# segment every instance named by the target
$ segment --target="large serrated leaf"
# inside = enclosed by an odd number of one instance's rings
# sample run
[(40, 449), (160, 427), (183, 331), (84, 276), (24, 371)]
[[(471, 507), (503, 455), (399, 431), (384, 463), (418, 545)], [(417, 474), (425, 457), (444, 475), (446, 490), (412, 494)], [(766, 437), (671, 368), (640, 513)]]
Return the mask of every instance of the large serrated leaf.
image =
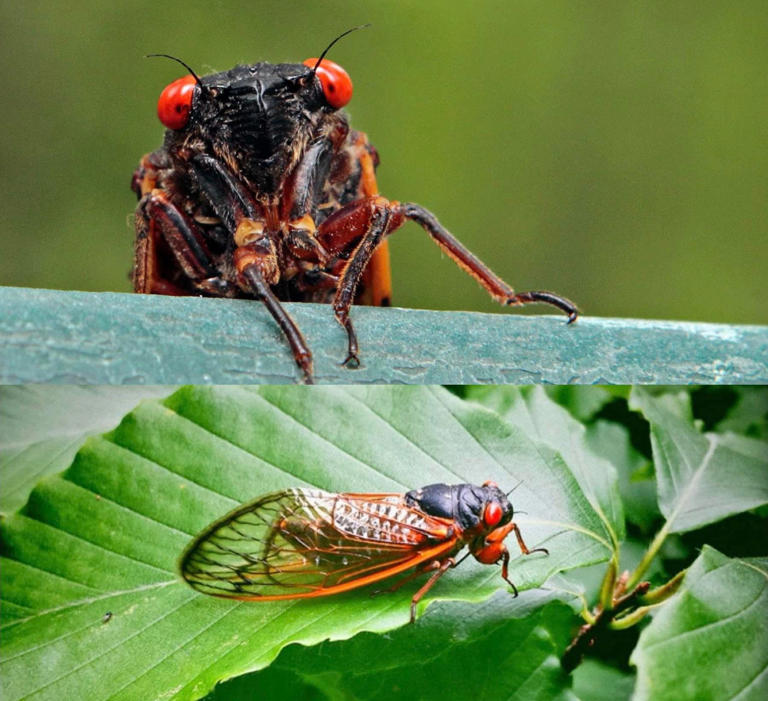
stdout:
[(737, 698), (743, 701), (765, 699), (768, 693), (768, 561), (764, 558), (754, 561), (731, 559), (709, 547), (705, 547), (686, 575), (681, 591), (655, 615), (651, 623), (642, 633), (630, 660), (638, 669), (635, 697), (638, 701), (645, 699), (684, 701), (718, 701)]
[(667, 520), (666, 530), (671, 533), (688, 531), (768, 503), (768, 442), (731, 434), (702, 433), (696, 426), (691, 416), (688, 394), (654, 396), (644, 388), (633, 388), (630, 398), (630, 407), (642, 412), (651, 425), (651, 439), (658, 486), (659, 508)]
[(768, 387), (748, 387), (734, 387), (733, 391), (737, 394), (737, 400), (735, 404), (728, 412), (726, 416), (716, 427), (719, 432), (729, 431), (764, 440), (768, 440)]
[(653, 525), (660, 517), (657, 501), (655, 479), (647, 474), (650, 462), (634, 449), (631, 443), (629, 431), (621, 424), (603, 420), (599, 420), (586, 427), (586, 441), (593, 452), (608, 460), (614, 467), (618, 476), (618, 486), (627, 520), (638, 526), (645, 532), (650, 532)]
[[(313, 485), (333, 491), (399, 491), (437, 481), (478, 483), (488, 479), (510, 487), (522, 481), (513, 501), (530, 515), (517, 520), (529, 545), (547, 545), (551, 556), (515, 557), (509, 573), (521, 590), (537, 587), (553, 573), (599, 561), (609, 555), (610, 534), (562, 457), (488, 410), (463, 401), (440, 389), (419, 388), (193, 387), (180, 390), (166, 400), (142, 402), (113, 432), (87, 441), (66, 473), (46, 479), (34, 490), (25, 509), (2, 523), (2, 698), (198, 698), (223, 679), (266, 666), (290, 642), (313, 644), (326, 639), (345, 639), (361, 631), (383, 632), (408, 622), (408, 603), (419, 583), (391, 595), (371, 598), (365, 590), (316, 600), (250, 603), (219, 600), (197, 594), (176, 579), (176, 560), (192, 535), (239, 503), (266, 492), (290, 486)], [(481, 601), (498, 589), (508, 589), (497, 570), (468, 560), (438, 584), (431, 598)]]

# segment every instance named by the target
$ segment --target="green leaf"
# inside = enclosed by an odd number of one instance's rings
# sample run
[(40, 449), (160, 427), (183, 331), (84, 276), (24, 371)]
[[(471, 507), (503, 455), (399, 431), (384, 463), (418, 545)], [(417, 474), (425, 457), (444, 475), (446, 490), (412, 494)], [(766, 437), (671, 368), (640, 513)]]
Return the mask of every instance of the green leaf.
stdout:
[(577, 667), (573, 674), (573, 692), (577, 697), (586, 701), (620, 701), (631, 698), (635, 682), (635, 677), (596, 660), (587, 658)]
[[(66, 473), (47, 478), (33, 491), (24, 510), (2, 521), (0, 672), (2, 698), (198, 698), (223, 679), (267, 666), (286, 644), (348, 638), (362, 631), (385, 632), (408, 622), (410, 599), (420, 583), (406, 586), (395, 594), (371, 598), (366, 590), (309, 600), (252, 603), (216, 599), (195, 593), (176, 577), (176, 561), (184, 547), (199, 530), (237, 505), (263, 493), (291, 486), (312, 485), (334, 491), (399, 491), (434, 482), (480, 482), (491, 479), (506, 487), (522, 482), (514, 502), (531, 515), (517, 520), (529, 546), (547, 545), (551, 555), (513, 558), (509, 574), (522, 591), (540, 586), (551, 574), (606, 559), (610, 550), (610, 534), (562, 457), (488, 410), (462, 400), (439, 388), (189, 387), (162, 401), (143, 401), (111, 434), (89, 438)], [(509, 592), (497, 569), (468, 560), (441, 580), (420, 606), (421, 613), (433, 599), (480, 602), (499, 589)]]
[(768, 387), (733, 387), (738, 397), (736, 404), (729, 411), (727, 415), (716, 427), (718, 432), (729, 431), (768, 441)]
[(615, 550), (625, 533), (624, 515), (618, 488), (618, 480), (616, 471), (609, 461), (596, 454), (588, 444), (585, 427), (561, 407), (549, 398), (541, 387), (535, 386), (522, 390), (513, 386), (499, 386), (483, 390), (480, 396), (483, 404), (499, 412), (502, 417), (560, 454), (568, 465), (602, 522)]
[(688, 531), (759, 506), (768, 502), (768, 443), (749, 438), (700, 432), (690, 416), (689, 394), (684, 393), (653, 396), (643, 388), (633, 388), (630, 398), (630, 407), (642, 412), (651, 425), (651, 440), (658, 486), (659, 507), (668, 522), (665, 529), (671, 533)]
[(715, 701), (738, 698), (744, 701), (763, 699), (768, 696), (768, 570), (765, 558), (751, 561), (732, 559), (707, 546), (688, 571), (679, 594), (659, 610), (648, 627), (644, 629), (631, 659), (638, 672), (635, 699)]
[(76, 452), (87, 436), (105, 431), (115, 426), (126, 412), (144, 398), (165, 396), (173, 390), (166, 387), (91, 387), (44, 385), (0, 386), (0, 477), (3, 487), (0, 497), (0, 513), (8, 513), (21, 507), (26, 501), (33, 486), (45, 475), (61, 471), (68, 467)]
[(564, 638), (573, 621), (571, 607), (553, 602), (553, 594), (539, 590), (517, 600), (499, 593), (482, 604), (436, 604), (413, 626), (401, 628), (386, 636), (363, 633), (347, 641), (327, 642), (311, 648), (294, 645), (286, 647), (270, 669), (219, 686), (209, 701), (249, 699), (257, 695), (281, 697), (281, 687), (269, 688), (270, 683), (284, 684), (286, 678), (320, 690), (326, 698), (382, 700), (403, 697), (439, 701), (446, 698), (488, 699), (511, 698), (540, 699), (573, 698), (568, 689), (570, 682), (560, 667), (556, 637)]
[(568, 410), (577, 419), (581, 421), (591, 420), (597, 412), (614, 398), (614, 394), (607, 388), (593, 385), (550, 385), (543, 388), (550, 398)]
[(616, 469), (618, 476), (618, 486), (627, 520), (640, 527), (643, 532), (649, 532), (660, 516), (656, 494), (656, 483), (651, 470), (646, 470), (650, 462), (632, 447), (629, 431), (622, 425), (614, 422), (599, 420), (586, 428), (586, 443), (594, 453), (608, 460)]

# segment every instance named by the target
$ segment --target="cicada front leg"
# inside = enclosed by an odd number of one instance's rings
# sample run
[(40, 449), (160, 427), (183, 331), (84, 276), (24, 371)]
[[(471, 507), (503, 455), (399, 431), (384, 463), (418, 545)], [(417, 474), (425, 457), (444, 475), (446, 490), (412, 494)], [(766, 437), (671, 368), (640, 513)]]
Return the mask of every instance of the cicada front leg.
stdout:
[(312, 354), (299, 328), (284, 308), (272, 288), (280, 280), (281, 274), (276, 248), (273, 240), (263, 225), (261, 208), (248, 193), (235, 174), (215, 159), (205, 156), (198, 156), (191, 163), (199, 184), (212, 208), (223, 224), (230, 232), (237, 247), (233, 255), (233, 263), (238, 276), (238, 284), (263, 302), (270, 314), (279, 326), (290, 345), (296, 363), (303, 372), (305, 384), (313, 383), (313, 369)]
[(271, 288), (270, 280), (274, 279), (272, 272), (277, 268), (277, 259), (273, 243), (265, 236), (263, 239), (251, 242), (236, 249), (234, 256), (235, 266), (241, 278), (258, 299), (262, 301), (273, 318), (280, 327), (289, 343), (296, 363), (303, 372), (305, 384), (313, 384), (313, 362), (312, 355), (304, 337)]
[(359, 200), (344, 207), (325, 220), (318, 230), (318, 239), (332, 254), (353, 249), (341, 274), (333, 305), (336, 318), (348, 333), (348, 353), (344, 365), (355, 366), (359, 364), (357, 338), (348, 315), (362, 275), (380, 244), (407, 219), (417, 222), (459, 266), (470, 274), (487, 290), (493, 299), (506, 306), (518, 306), (530, 303), (545, 303), (564, 311), (568, 316), (568, 323), (575, 321), (578, 316), (578, 309), (570, 300), (547, 291), (516, 292), (442, 226), (434, 215), (419, 205), (389, 201), (379, 195)]
[[(137, 235), (135, 247), (134, 288), (137, 293), (183, 295), (196, 291), (217, 296), (230, 296), (231, 284), (220, 277), (207, 251), (200, 242), (201, 236), (196, 230), (196, 225), (170, 201), (166, 193), (160, 189), (154, 189), (142, 197), (136, 213), (136, 225)], [(158, 250), (163, 244), (168, 248), (179, 270), (191, 289), (186, 289), (176, 282), (167, 279), (160, 267)]]
[(350, 203), (326, 219), (318, 229), (318, 240), (332, 255), (352, 250), (339, 276), (338, 287), (332, 303), (335, 317), (348, 334), (348, 353), (342, 365), (356, 368), (359, 364), (357, 337), (349, 315), (359, 283), (377, 248), (386, 236), (402, 224), (403, 217), (398, 209), (398, 205), (378, 196), (372, 196)]
[(514, 596), (518, 597), (518, 589), (508, 576), (508, 568), (510, 560), (510, 554), (504, 543), (505, 538), (513, 531), (522, 554), (527, 555), (538, 552), (549, 554), (548, 550), (542, 547), (529, 549), (525, 543), (518, 527), (514, 521), (487, 534), (479, 543), (473, 544), (470, 549), (475, 559), (484, 564), (495, 564), (501, 561), (502, 565), (502, 578), (512, 587)]

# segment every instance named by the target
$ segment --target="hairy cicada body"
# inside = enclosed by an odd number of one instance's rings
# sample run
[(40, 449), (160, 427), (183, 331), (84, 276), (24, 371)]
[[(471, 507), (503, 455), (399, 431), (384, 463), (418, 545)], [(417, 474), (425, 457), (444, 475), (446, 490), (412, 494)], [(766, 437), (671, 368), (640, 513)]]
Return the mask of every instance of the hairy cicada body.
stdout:
[(137, 197), (134, 290), (143, 293), (251, 298), (262, 300), (285, 336), (306, 382), (313, 382), (312, 354), (299, 328), (283, 307), (285, 300), (331, 303), (336, 319), (347, 332), (346, 366), (358, 366), (358, 341), (349, 315), (353, 303), (389, 305), (391, 293), (387, 237), (409, 219), (420, 224), (449, 257), (470, 274), (500, 303), (513, 306), (542, 301), (565, 311), (572, 322), (579, 314), (573, 302), (547, 291), (516, 292), (469, 251), (427, 210), (416, 204), (391, 201), (379, 194), (375, 174), (379, 156), (363, 132), (351, 129), (343, 107), (352, 97), (352, 80), (342, 67), (324, 58), (326, 51), (318, 58), (295, 64), (256, 63), (201, 77), (179, 60), (191, 73), (167, 86), (160, 96), (157, 115), (167, 128), (163, 147), (143, 157), (131, 183)]

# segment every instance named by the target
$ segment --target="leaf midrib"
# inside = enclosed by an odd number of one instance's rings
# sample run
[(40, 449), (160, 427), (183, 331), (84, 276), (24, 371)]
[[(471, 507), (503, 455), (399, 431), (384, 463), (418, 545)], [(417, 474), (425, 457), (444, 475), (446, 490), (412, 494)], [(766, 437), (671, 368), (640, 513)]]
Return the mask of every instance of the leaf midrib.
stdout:
[[(716, 435), (707, 435), (703, 437), (708, 441), (708, 448), (699, 465), (695, 468), (692, 467), (688, 459), (683, 455), (683, 459), (686, 465), (689, 469), (691, 476), (687, 481), (683, 489), (677, 491), (678, 498), (674, 507), (665, 525), (665, 529), (670, 532), (673, 527), (676, 519), (682, 511), (707, 468), (714, 454), (719, 441)], [(672, 463), (665, 447), (660, 446), (667, 464), (671, 465)], [(671, 476), (675, 472), (670, 469), (669, 472)], [(679, 447), (677, 453), (680, 454)]]

